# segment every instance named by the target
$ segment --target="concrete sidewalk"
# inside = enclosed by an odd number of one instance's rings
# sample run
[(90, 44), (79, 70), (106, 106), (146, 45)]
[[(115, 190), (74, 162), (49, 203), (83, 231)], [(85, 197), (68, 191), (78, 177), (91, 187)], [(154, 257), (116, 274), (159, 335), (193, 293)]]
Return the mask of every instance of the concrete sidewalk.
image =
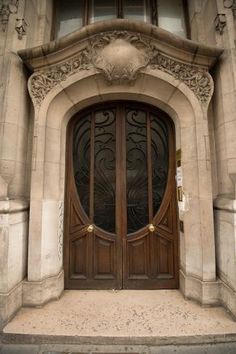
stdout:
[(184, 299), (178, 290), (141, 291), (123, 290), (121, 291), (65, 291), (60, 300), (52, 302), (40, 308), (22, 308), (14, 319), (4, 328), (2, 336), (2, 349), (11, 353), (9, 345), (13, 345), (20, 350), (20, 345), (32, 345), (32, 353), (52, 353), (56, 351), (62, 353), (123, 353), (127, 352), (134, 353), (200, 353), (196, 345), (201, 347), (202, 353), (236, 353), (236, 323), (223, 308), (204, 308), (193, 302)]

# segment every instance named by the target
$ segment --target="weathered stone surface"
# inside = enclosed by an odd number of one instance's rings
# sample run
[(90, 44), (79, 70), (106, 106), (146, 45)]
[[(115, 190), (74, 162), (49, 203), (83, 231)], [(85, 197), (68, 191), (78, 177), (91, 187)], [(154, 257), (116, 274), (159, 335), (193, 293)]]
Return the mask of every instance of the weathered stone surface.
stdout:
[(181, 346), (183, 345), (152, 346), (123, 346), (113, 345), (112, 347), (107, 345), (95, 346), (65, 346), (55, 346), (54, 345), (55, 349), (53, 349), (53, 345), (50, 351), (42, 349), (38, 346), (30, 346), (22, 345), (18, 346), (12, 345), (3, 345), (1, 349), (1, 354), (69, 354), (93, 354), (97, 353), (106, 354), (125, 354), (129, 353), (136, 354), (200, 354), (221, 354), (224, 352), (228, 354), (234, 354), (236, 350), (236, 343), (220, 343), (218, 344), (187, 345)]
[[(70, 76), (84, 70), (88, 70), (94, 67), (103, 74), (107, 81), (112, 84), (126, 82), (126, 83), (133, 82), (137, 77), (141, 69), (146, 68), (151, 68), (155, 70), (161, 70), (165, 72), (184, 83), (191, 89), (203, 105), (208, 104), (213, 92), (213, 82), (207, 70), (221, 53), (219, 49), (202, 46), (182, 41), (182, 46), (180, 51), (178, 46), (180, 41), (178, 37), (172, 36), (171, 40), (172, 47), (165, 44), (165, 40), (170, 41), (170, 38), (165, 38), (165, 33), (158, 29), (154, 32), (147, 24), (145, 28), (142, 24), (136, 33), (132, 22), (119, 20), (113, 21), (113, 29), (111, 32), (109, 23), (104, 22), (101, 30), (101, 25), (94, 25), (93, 29), (93, 33), (84, 38), (83, 30), (68, 42), (70, 54), (70, 59), (66, 54), (67, 59), (61, 60), (62, 51), (67, 52), (66, 43), (60, 42), (54, 49), (53, 45), (45, 47), (18, 52), (27, 65), (35, 70), (29, 82), (29, 90), (33, 101), (36, 106), (39, 106), (49, 92), (57, 85), (64, 81)], [(71, 42), (77, 40), (77, 52), (70, 48)], [(193, 58), (192, 52), (195, 46), (195, 54)], [(54, 64), (50, 64), (54, 56)], [(40, 64), (40, 70), (36, 69)], [(119, 28), (123, 23), (122, 30)], [(98, 34), (99, 29), (102, 32)]]
[(49, 303), (41, 308), (23, 308), (17, 315), (3, 330), (3, 340), (7, 343), (51, 344), (55, 343), (80, 344), (143, 344), (150, 345), (200, 343), (227, 341), (236, 341), (236, 324), (226, 311), (222, 308), (205, 308), (196, 303), (184, 299), (178, 290), (160, 290), (146, 291), (142, 290), (100, 291), (71, 291), (65, 291), (60, 300)]
[[(125, 99), (146, 102), (162, 109), (170, 115), (175, 124), (177, 148), (182, 150), (182, 157), (184, 201), (178, 214), (185, 227), (180, 236), (181, 289), (184, 294), (204, 304), (223, 303), (232, 313), (236, 314), (236, 258), (235, 245), (236, 141), (235, 137), (236, 121), (235, 91), (236, 83), (235, 40), (235, 5), (233, 1), (189, 0), (189, 15), (192, 41), (179, 38), (157, 27), (134, 21), (122, 20), (95, 23), (58, 40), (49, 42), (53, 23), (53, 2), (49, 0), (0, 1), (2, 17), (5, 12), (6, 27), (0, 34), (0, 71), (1, 75), (0, 106), (0, 188), (1, 205), (0, 220), (1, 235), (0, 246), (0, 318), (3, 323), (21, 306), (22, 300), (21, 282), (27, 273), (28, 278), (23, 287), (23, 294), (27, 304), (40, 305), (54, 297), (58, 297), (63, 289), (62, 267), (65, 163), (66, 127), (71, 116), (86, 106), (103, 101)], [(26, 85), (28, 74), (20, 58), (15, 54), (19, 49), (21, 57), (31, 71), (35, 71), (31, 78), (30, 89), (36, 110), (33, 115)], [(30, 213), (29, 238), (27, 211), (19, 210), (15, 200), (7, 201), (2, 199), (11, 198), (24, 200), (30, 197)], [(25, 36), (19, 40), (15, 27), (17, 19), (25, 20), (28, 25)], [(227, 21), (221, 33), (215, 29), (215, 19), (222, 13)], [(213, 228), (212, 204), (214, 196), (220, 196), (215, 203), (215, 223)], [(210, 68), (215, 90), (208, 112), (208, 105), (213, 92), (213, 82), (208, 72)], [(222, 52), (222, 46), (225, 50), (217, 65), (216, 60)], [(9, 204), (16, 206), (15, 212), (10, 211)], [(216, 280), (216, 266), (220, 280)]]

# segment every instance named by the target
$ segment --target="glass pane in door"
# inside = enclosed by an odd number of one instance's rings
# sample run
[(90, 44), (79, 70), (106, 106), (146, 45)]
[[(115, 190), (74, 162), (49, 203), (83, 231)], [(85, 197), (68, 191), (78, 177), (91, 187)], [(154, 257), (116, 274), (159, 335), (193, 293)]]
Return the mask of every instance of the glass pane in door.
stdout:
[(101, 228), (107, 231), (114, 233), (115, 231), (115, 219), (116, 175), (116, 124), (115, 117), (116, 119), (115, 109), (106, 109), (95, 112), (94, 141), (94, 223)]
[(168, 175), (169, 161), (169, 155), (168, 132), (168, 128), (165, 122), (156, 116), (151, 114), (150, 118), (151, 126), (151, 148), (152, 170), (152, 181), (153, 203), (153, 215), (156, 214), (161, 205), (166, 187)]
[(87, 215), (89, 215), (89, 202), (90, 190), (89, 186), (90, 180), (90, 141), (91, 129), (90, 131), (91, 123), (91, 115), (88, 115), (77, 121), (74, 127), (73, 136), (73, 163), (75, 184), (80, 201), (82, 207)]
[(127, 142), (126, 149), (126, 165), (127, 187), (126, 185), (127, 193), (127, 232), (131, 233), (136, 231), (148, 224), (148, 188), (147, 165), (147, 115), (145, 111), (130, 109), (126, 109), (126, 138)]

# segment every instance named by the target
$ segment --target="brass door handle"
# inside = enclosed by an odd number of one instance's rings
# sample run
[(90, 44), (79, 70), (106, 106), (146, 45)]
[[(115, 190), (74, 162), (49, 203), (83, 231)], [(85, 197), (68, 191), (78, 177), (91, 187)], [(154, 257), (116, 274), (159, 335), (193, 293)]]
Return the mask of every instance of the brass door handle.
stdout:
[(148, 228), (150, 232), (154, 232), (156, 228), (155, 227), (153, 224), (149, 224), (148, 227)]
[(92, 233), (94, 230), (94, 225), (90, 224), (87, 228), (87, 232)]

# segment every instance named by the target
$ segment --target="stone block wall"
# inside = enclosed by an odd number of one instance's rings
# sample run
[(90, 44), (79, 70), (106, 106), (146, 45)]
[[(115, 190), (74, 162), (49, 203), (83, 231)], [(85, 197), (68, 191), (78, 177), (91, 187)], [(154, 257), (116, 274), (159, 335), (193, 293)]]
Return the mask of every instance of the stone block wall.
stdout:
[(26, 277), (27, 269), (28, 227), (28, 215), (29, 203), (32, 149), (33, 111), (27, 88), (28, 73), (21, 60), (17, 54), (18, 50), (42, 44), (50, 40), (52, 17), (52, 0), (39, 0), (9, 0), (0, 3), (1, 7), (0, 16), (0, 328), (6, 320), (10, 318), (13, 314), (22, 304), (22, 281)]
[(221, 282), (220, 293), (221, 302), (235, 315), (236, 313), (236, 290), (235, 286), (236, 274), (236, 209), (235, 205), (236, 197), (236, 92), (236, 63), (235, 58), (236, 52), (235, 41), (236, 37), (235, 28), (236, 22), (235, 1), (229, 1), (219, 0), (215, 1), (209, 0), (197, 0), (193, 1), (189, 1), (189, 9), (192, 39), (210, 45), (214, 45), (224, 48), (224, 52), (216, 66), (212, 71), (215, 87), (212, 103), (209, 110), (209, 129), (211, 133), (211, 151), (213, 190), (215, 213), (215, 231), (217, 274)]
[[(33, 141), (40, 132), (34, 126), (34, 111), (27, 88), (28, 73), (17, 53), (19, 50), (41, 45), (51, 40), (53, 17), (53, 0), (6, 0), (4, 5), (9, 16), (5, 21), (0, 15), (0, 280), (0, 327), (22, 305), (22, 287), (28, 303), (33, 302), (26, 296), (32, 281), (37, 281), (41, 290), (41, 273), (47, 277), (49, 271), (56, 274), (59, 270), (61, 260), (52, 264), (57, 270), (52, 269), (44, 262), (45, 269), (40, 270), (40, 277), (33, 275), (33, 268), (28, 273), (28, 283), (22, 283), (27, 274), (28, 232), (28, 211), (30, 192), (31, 174), (35, 167), (31, 165), (32, 156), (36, 156), (40, 149), (40, 143), (37, 151), (32, 151)], [(215, 234), (217, 273), (221, 284), (219, 289), (218, 283), (214, 282), (213, 286), (215, 293), (214, 304), (219, 300), (236, 315), (236, 220), (236, 106), (235, 15), (233, 11), (235, 2), (220, 0), (189, 0), (189, 16), (191, 32), (191, 39), (208, 45), (212, 45), (225, 48), (224, 53), (211, 73), (215, 84), (215, 91), (208, 113), (208, 128), (210, 139), (209, 155), (204, 163), (208, 163), (211, 167), (199, 164), (203, 171), (212, 169), (212, 176), (213, 196), (215, 200)], [(189, 294), (203, 285), (194, 278), (185, 279), (184, 273), (179, 281), (185, 284), (183, 288), (189, 288)], [(45, 187), (46, 194), (52, 199), (56, 184), (52, 183)], [(42, 303), (48, 300), (49, 290), (45, 294), (41, 294), (35, 304)], [(194, 249), (193, 240), (190, 235), (184, 246)], [(59, 276), (60, 291), (63, 287), (63, 273)], [(201, 219), (205, 220), (208, 216), (202, 207)], [(57, 139), (50, 132), (50, 139)], [(45, 287), (51, 290), (51, 283)], [(204, 261), (207, 265), (207, 252)], [(55, 175), (58, 176), (58, 170), (55, 169)], [(211, 276), (206, 282), (215, 278)], [(44, 233), (46, 238), (48, 229)], [(203, 200), (205, 195), (200, 195)], [(56, 202), (54, 207), (58, 209)], [(49, 248), (49, 253), (53, 254)]]
[(22, 286), (21, 282), (26, 276), (27, 247), (28, 227), (28, 204), (26, 201), (13, 199), (15, 200), (0, 200), (0, 255), (1, 253), (0, 262), (0, 326), (3, 325), (22, 304)]

